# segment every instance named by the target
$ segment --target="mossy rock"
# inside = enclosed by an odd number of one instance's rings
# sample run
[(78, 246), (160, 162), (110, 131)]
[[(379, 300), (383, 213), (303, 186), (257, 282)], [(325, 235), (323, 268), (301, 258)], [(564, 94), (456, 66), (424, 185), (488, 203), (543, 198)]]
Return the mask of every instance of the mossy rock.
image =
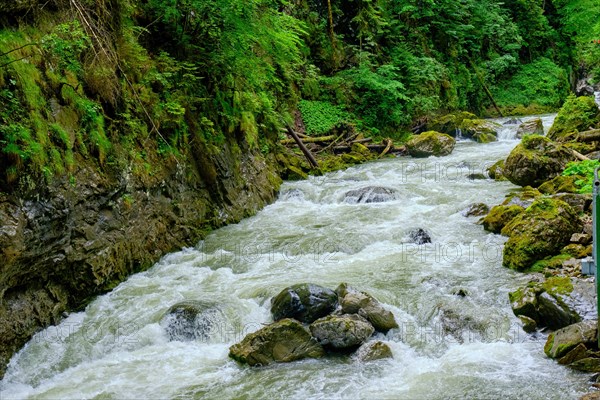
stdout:
[(505, 199), (502, 203), (502, 205), (518, 205), (524, 208), (528, 207), (539, 197), (543, 194), (538, 190), (529, 186), (526, 186), (521, 189), (510, 193)]
[(406, 147), (410, 156), (417, 158), (423, 158), (431, 156), (445, 156), (451, 154), (454, 148), (456, 142), (451, 136), (441, 133), (433, 131), (428, 131), (415, 136), (407, 142)]
[(324, 354), (324, 350), (311, 336), (309, 332), (298, 321), (291, 319), (284, 319), (274, 323), (246, 336), (241, 342), (230, 347), (229, 357), (241, 363), (253, 366), (264, 366), (272, 363), (289, 362), (306, 358), (321, 358)]
[(487, 133), (483, 133), (476, 136), (475, 139), (478, 143), (487, 143), (494, 142), (498, 140), (496, 136), (492, 134)]
[(468, 119), (472, 120), (477, 119), (477, 115), (464, 111), (454, 114), (447, 114), (433, 119), (426, 127), (430, 130), (448, 134), (451, 136), (456, 136), (456, 130), (461, 128), (463, 120)]
[(586, 320), (566, 327), (551, 333), (548, 338), (544, 347), (544, 351), (549, 358), (560, 358), (564, 356), (569, 352), (581, 344), (591, 347), (595, 345), (597, 341), (597, 334), (598, 332), (596, 320)]
[(504, 161), (503, 159), (498, 161), (491, 166), (487, 169), (487, 172), (490, 178), (499, 181), (506, 180), (506, 179), (503, 174), (505, 159)]
[(569, 137), (571, 133), (584, 131), (596, 125), (600, 119), (600, 111), (593, 97), (587, 96), (576, 97), (571, 94), (567, 99), (555, 118), (554, 122), (547, 135), (551, 140), (563, 140)]
[(504, 176), (513, 183), (520, 186), (529, 186), (538, 187), (546, 181), (560, 175), (568, 162), (574, 160), (574, 157), (570, 151), (562, 146), (557, 144), (542, 136), (536, 135), (528, 135), (523, 138), (521, 143), (514, 148), (506, 159), (504, 167)]
[(517, 130), (516, 137), (521, 138), (526, 135), (534, 134), (539, 135), (543, 135), (544, 133), (543, 123), (541, 118), (536, 118), (531, 120), (524, 122), (520, 124)]
[(547, 292), (554, 295), (558, 294), (562, 295), (566, 295), (572, 293), (574, 288), (570, 277), (550, 277), (543, 282), (541, 286)]
[(522, 271), (532, 266), (536, 261), (555, 254), (569, 243), (571, 235), (582, 230), (583, 224), (575, 211), (566, 203), (559, 200), (546, 198), (540, 198), (535, 200), (533, 204), (522, 213), (518, 215), (502, 229), (502, 233), (510, 236), (503, 249), (503, 265), (509, 268)]
[(494, 141), (497, 141), (497, 132), (501, 127), (501, 125), (484, 119), (463, 119), (459, 127), (460, 127), (463, 137), (469, 138), (481, 143), (486, 143)]
[(364, 362), (374, 361), (376, 360), (393, 358), (393, 353), (388, 345), (380, 341), (374, 341), (363, 344), (358, 350), (357, 353), (357, 360)]
[(506, 205), (500, 205), (492, 208), (487, 216), (483, 218), (482, 223), (485, 230), (495, 233), (501, 233), (502, 229), (511, 221), (518, 215), (526, 210), (522, 207), (517, 205), (504, 206)]
[(580, 259), (591, 255), (592, 251), (592, 245), (584, 246), (584, 245), (572, 243), (566, 246), (561, 250), (561, 254), (570, 256), (574, 258)]
[(549, 257), (544, 258), (546, 259), (536, 261), (529, 270), (531, 272), (536, 272), (549, 273), (549, 271), (556, 270), (562, 268), (563, 263), (573, 257), (570, 255), (564, 254), (560, 254), (555, 256)]
[(577, 193), (578, 189), (575, 184), (575, 182), (583, 177), (574, 175), (570, 176), (564, 176), (560, 175), (552, 179), (541, 184), (538, 189), (541, 193), (545, 194), (568, 193)]
[(321, 345), (331, 347), (335, 349), (343, 349), (354, 348), (365, 342), (375, 331), (374, 327), (362, 316), (355, 314), (344, 314), (342, 315), (329, 315), (313, 322), (309, 327), (312, 335)]
[(290, 286), (282, 290), (279, 294), (272, 298), (271, 305), (271, 313), (275, 321), (286, 318), (292, 318), (305, 323), (310, 323), (334, 311), (338, 303), (337, 295), (333, 290), (317, 285), (309, 283), (303, 283)]

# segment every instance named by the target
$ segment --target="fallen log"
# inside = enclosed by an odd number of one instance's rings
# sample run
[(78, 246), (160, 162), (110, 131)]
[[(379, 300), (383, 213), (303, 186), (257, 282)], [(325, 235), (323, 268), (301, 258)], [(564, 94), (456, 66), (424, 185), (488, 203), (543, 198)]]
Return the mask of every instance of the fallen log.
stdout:
[[(330, 136), (316, 137), (307, 137), (303, 139), (303, 143), (309, 143), (328, 142), (333, 140), (337, 137), (334, 135), (328, 135)], [(280, 141), (280, 143), (285, 145), (289, 144), (293, 144), (295, 141), (295, 139), (284, 139)]]
[(296, 133), (297, 132), (294, 132), (292, 128), (288, 126), (287, 128), (288, 132), (293, 138), (293, 139), (297, 144), (313, 168), (314, 167), (318, 167), (318, 164), (316, 160), (312, 154), (306, 147)]
[(577, 141), (585, 142), (600, 141), (600, 129), (593, 129), (588, 131), (580, 132), (577, 136)]
[[(384, 151), (386, 149), (387, 145), (383, 144), (369, 144), (364, 147), (366, 147), (371, 151), (380, 153)], [(341, 146), (337, 146), (333, 147), (334, 154), (335, 153), (347, 153), (351, 152), (352, 148), (352, 146), (346, 145), (339, 145)]]
[(572, 149), (569, 149), (574, 156), (578, 159), (582, 161), (589, 160), (591, 159), (587, 157), (576, 151)]
[(387, 139), (382, 142), (387, 144), (385, 148), (379, 155), (380, 158), (384, 156), (384, 155), (388, 153), (388, 152), (392, 146), (393, 145), (393, 141), (391, 139)]
[(362, 138), (364, 139), (359, 139), (353, 140), (349, 143), (360, 143), (360, 144), (364, 143), (368, 143), (372, 141), (374, 139), (370, 138)]

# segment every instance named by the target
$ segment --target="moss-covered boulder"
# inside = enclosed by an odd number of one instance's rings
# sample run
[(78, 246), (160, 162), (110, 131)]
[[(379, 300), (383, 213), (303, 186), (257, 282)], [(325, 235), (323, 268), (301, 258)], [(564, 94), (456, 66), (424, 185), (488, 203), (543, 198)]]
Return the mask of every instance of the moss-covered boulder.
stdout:
[(502, 229), (502, 233), (508, 235), (509, 239), (504, 246), (503, 255), (503, 265), (509, 268), (521, 271), (531, 267), (535, 261), (557, 253), (569, 243), (570, 238), (573, 233), (581, 232), (583, 225), (576, 212), (566, 203), (557, 199), (543, 198), (537, 198), (531, 206), (517, 216)]
[(374, 327), (364, 318), (357, 314), (344, 314), (342, 315), (330, 315), (315, 321), (309, 327), (312, 335), (321, 345), (331, 347), (335, 349), (343, 349), (354, 348), (365, 342), (375, 331)]
[(583, 178), (575, 175), (569, 176), (564, 176), (560, 175), (548, 181), (547, 181), (540, 185), (538, 189), (541, 193), (545, 194), (568, 193), (577, 193), (578, 189), (575, 185), (575, 181)]
[(525, 186), (520, 190), (514, 191), (507, 195), (505, 199), (501, 204), (506, 206), (515, 205), (520, 206), (524, 208), (528, 208), (533, 203), (535, 199), (542, 196), (542, 193), (538, 190), (529, 186)]
[(565, 301), (563, 296), (567, 296), (574, 289), (569, 277), (553, 277), (544, 282), (530, 282), (527, 286), (510, 293), (509, 298), (513, 312), (518, 317), (523, 321), (528, 323), (524, 325), (529, 329), (537, 327), (547, 327), (551, 329), (559, 329), (574, 323), (579, 322), (581, 318)]
[(524, 212), (524, 208), (518, 205), (499, 205), (492, 208), (488, 214), (488, 215), (483, 218), (482, 223), (485, 230), (495, 233), (501, 233), (502, 229), (520, 213)]
[(499, 181), (504, 180), (506, 180), (503, 173), (504, 173), (504, 167), (505, 159), (504, 161), (503, 159), (498, 161), (488, 168), (487, 169), (488, 176), (492, 179)]
[(540, 135), (544, 135), (544, 130), (542, 121), (539, 117), (531, 120), (524, 122), (520, 124), (517, 130), (516, 137), (521, 138), (526, 135), (532, 135), (530, 134)]
[(393, 354), (390, 348), (387, 344), (380, 341), (372, 341), (364, 344), (359, 348), (356, 354), (356, 358), (360, 361), (365, 362), (373, 361), (383, 359), (393, 358)]
[(550, 334), (544, 347), (544, 351), (549, 358), (560, 358), (564, 356), (579, 345), (592, 346), (597, 342), (597, 336), (598, 332), (597, 325), (597, 321), (593, 320), (588, 320), (570, 325)]
[(343, 313), (348, 314), (358, 314), (368, 320), (377, 331), (385, 333), (394, 328), (399, 327), (392, 312), (386, 309), (373, 297), (367, 293), (359, 291), (343, 283), (336, 289), (339, 297), (339, 302)]
[(480, 143), (485, 143), (497, 141), (497, 133), (501, 126), (502, 125), (483, 119), (464, 119), (460, 125), (461, 132), (463, 137), (475, 140)]
[(600, 112), (592, 96), (586, 96), (576, 97), (571, 94), (567, 99), (555, 118), (554, 122), (547, 135), (551, 140), (565, 140), (573, 133), (584, 131), (595, 126), (599, 122), (600, 116)]
[(450, 135), (432, 131), (428, 131), (415, 136), (405, 144), (409, 154), (413, 157), (422, 158), (433, 156), (445, 156), (451, 154), (455, 145), (455, 140)]
[(253, 366), (262, 366), (278, 362), (289, 362), (306, 358), (321, 358), (324, 354), (324, 350), (311, 336), (309, 332), (298, 321), (291, 319), (283, 319), (267, 326), (255, 332), (248, 335), (240, 342), (230, 347), (229, 356), (239, 362)]
[(273, 298), (271, 302), (271, 313), (275, 321), (286, 318), (292, 318), (305, 323), (311, 323), (317, 319), (327, 315), (334, 311), (337, 305), (337, 295), (333, 290), (317, 285), (309, 283), (301, 283), (286, 288)]
[(477, 119), (477, 115), (464, 111), (454, 114), (448, 114), (435, 118), (427, 124), (427, 129), (447, 134), (451, 136), (456, 136), (457, 129), (461, 129), (463, 120), (467, 119), (472, 120)]
[(571, 152), (562, 146), (555, 143), (545, 137), (537, 135), (528, 135), (523, 138), (521, 143), (512, 150), (505, 162), (504, 169), (504, 176), (513, 183), (522, 186), (531, 186), (536, 187), (548, 180), (560, 175), (569, 161), (573, 161), (574, 157)]
[(592, 197), (591, 193), (582, 194), (578, 193), (558, 193), (549, 197), (556, 199), (563, 201), (568, 204), (578, 213), (591, 212)]

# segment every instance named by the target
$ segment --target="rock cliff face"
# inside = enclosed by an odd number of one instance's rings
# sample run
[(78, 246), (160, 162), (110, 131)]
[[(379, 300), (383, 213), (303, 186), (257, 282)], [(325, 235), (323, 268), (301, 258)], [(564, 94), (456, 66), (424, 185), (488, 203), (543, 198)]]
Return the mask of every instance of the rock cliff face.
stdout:
[(57, 178), (46, 184), (31, 184), (27, 190), (0, 195), (0, 378), (4, 373), (8, 360), (37, 331), (60, 320), (64, 312), (83, 307), (93, 296), (108, 291), (134, 273), (148, 268), (166, 253), (193, 245), (211, 229), (236, 221), (253, 214), (274, 199), (281, 181), (274, 158), (246, 148), (232, 139), (217, 151), (194, 154), (187, 159), (166, 158), (152, 165), (152, 174), (137, 175), (128, 170), (116, 170), (111, 173), (102, 172), (91, 163), (81, 159), (71, 179)]

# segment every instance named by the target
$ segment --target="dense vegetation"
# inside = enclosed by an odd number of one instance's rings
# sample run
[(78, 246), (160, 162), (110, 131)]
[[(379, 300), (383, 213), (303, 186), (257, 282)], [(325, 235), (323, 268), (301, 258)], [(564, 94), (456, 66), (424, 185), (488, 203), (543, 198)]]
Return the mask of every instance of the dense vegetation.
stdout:
[(30, 181), (70, 175), (80, 159), (94, 160), (101, 169), (131, 169), (133, 173), (151, 174), (152, 163), (161, 157), (172, 162), (189, 153), (201, 164), (204, 152), (218, 152), (222, 142), (231, 139), (266, 153), (271, 152), (282, 127), (294, 123), (294, 112), (301, 110), (309, 134), (321, 134), (341, 123), (350, 123), (373, 135), (399, 137), (420, 120), (445, 111), (466, 110), (485, 115), (493, 114), (492, 97), (504, 112), (514, 114), (557, 110), (583, 73), (600, 77), (600, 46), (591, 42), (600, 38), (600, 3), (595, 0), (147, 0), (52, 0), (41, 2), (0, 2), (0, 190), (34, 186)]

